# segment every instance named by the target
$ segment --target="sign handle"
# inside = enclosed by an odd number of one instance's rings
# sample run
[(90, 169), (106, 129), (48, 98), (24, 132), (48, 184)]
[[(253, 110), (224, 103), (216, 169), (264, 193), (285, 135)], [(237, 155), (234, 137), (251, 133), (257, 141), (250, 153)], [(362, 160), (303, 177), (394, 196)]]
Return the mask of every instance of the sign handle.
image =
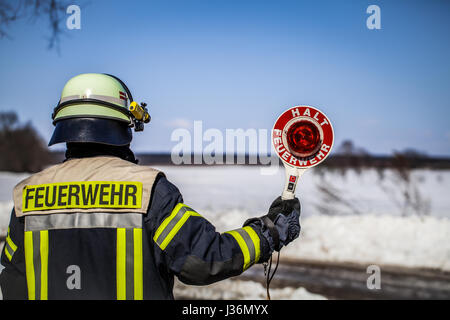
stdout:
[(287, 200), (294, 199), (296, 186), (300, 177), (307, 170), (290, 166), (286, 164), (284, 164), (285, 170), (285, 185), (281, 196), (282, 200)]

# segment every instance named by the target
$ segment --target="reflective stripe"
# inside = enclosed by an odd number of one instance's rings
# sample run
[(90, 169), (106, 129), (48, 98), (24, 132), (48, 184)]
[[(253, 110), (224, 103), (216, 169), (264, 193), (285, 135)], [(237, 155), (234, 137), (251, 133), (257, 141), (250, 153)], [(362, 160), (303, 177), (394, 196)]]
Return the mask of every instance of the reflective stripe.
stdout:
[(250, 226), (246, 226), (246, 227), (242, 228), (246, 231), (250, 237), (253, 243), (255, 250), (255, 258), (254, 263), (256, 263), (259, 261), (260, 257), (261, 250), (260, 249), (260, 239), (258, 235)]
[(127, 107), (127, 100), (125, 100), (118, 98), (109, 96), (101, 95), (90, 95), (88, 98), (92, 99), (96, 99), (104, 101), (111, 103), (118, 104), (122, 105), (123, 107)]
[(119, 300), (128, 300), (132, 299), (139, 300), (143, 299), (143, 278), (142, 233), (142, 228), (117, 228), (117, 253), (116, 264), (117, 298)]
[(191, 208), (184, 204), (180, 203), (175, 206), (172, 212), (161, 224), (156, 231), (153, 239), (163, 251), (181, 228), (190, 216), (202, 216)]
[(227, 233), (231, 234), (234, 237), (238, 244), (241, 249), (244, 259), (243, 269), (244, 271), (248, 265), (249, 267), (250, 261), (250, 255), (248, 247), (244, 240), (239, 232), (235, 231), (229, 231), (225, 233)]
[(117, 300), (126, 300), (126, 229), (122, 228), (117, 228), (117, 256), (116, 260), (117, 264), (116, 263), (117, 291)]
[(35, 276), (34, 274), (35, 282), (35, 298), (36, 300), (40, 300), (41, 287), (41, 273), (40, 252), (40, 231), (38, 232), (33, 232), (32, 236), (33, 246), (33, 260), (34, 268)]
[(10, 253), (9, 252), (8, 248), (5, 244), (4, 250), (5, 254), (7, 257), (10, 262), (12, 259), (12, 254)]
[(72, 95), (70, 96), (66, 96), (61, 98), (59, 103), (67, 102), (67, 101), (79, 99), (82, 97), (79, 95)]
[(49, 245), (48, 230), (42, 230), (40, 231), (26, 231), (24, 235), (25, 256), (27, 285), (28, 289), (28, 298), (31, 300), (46, 300), (48, 296), (48, 249)]
[(40, 232), (40, 244), (41, 278), (41, 300), (47, 300), (48, 298), (48, 263), (49, 245), (48, 232), (47, 230), (43, 230), (41, 231)]
[(153, 239), (155, 240), (153, 241), (157, 241), (161, 234), (166, 228), (169, 223), (177, 214), (181, 207), (182, 209), (183, 205), (184, 204), (178, 203), (172, 211), (170, 215), (163, 221), (156, 231)]
[(26, 266), (26, 275), (28, 291), (28, 300), (35, 300), (35, 278), (33, 252), (33, 231), (26, 231), (24, 235), (25, 260)]
[(5, 253), (10, 262), (11, 261), (14, 254), (17, 249), (17, 247), (14, 243), (10, 237), (10, 229), (8, 226), (8, 231), (6, 239), (5, 248)]
[(143, 259), (142, 236), (142, 229), (135, 228), (133, 232), (134, 232), (134, 296), (135, 300), (143, 300)]
[(74, 95), (63, 97), (61, 98), (60, 103), (68, 102), (69, 101), (74, 100), (87, 98), (92, 99), (96, 99), (112, 103), (119, 104), (125, 107), (127, 106), (127, 101), (122, 99), (110, 96), (100, 95), (92, 95), (92, 94), (88, 96)]
[(244, 272), (248, 267), (259, 261), (260, 255), (260, 241), (259, 237), (256, 233), (251, 227), (247, 226), (247, 227), (242, 228), (226, 232), (227, 233), (233, 236), (233, 237), (237, 242), (242, 252), (244, 260), (243, 268)]
[(117, 213), (95, 212), (88, 213), (78, 212), (73, 213), (59, 213), (47, 215), (39, 215), (27, 216), (25, 223), (25, 231), (49, 230), (56, 229), (85, 228), (134, 228), (142, 226), (142, 214), (138, 213)]

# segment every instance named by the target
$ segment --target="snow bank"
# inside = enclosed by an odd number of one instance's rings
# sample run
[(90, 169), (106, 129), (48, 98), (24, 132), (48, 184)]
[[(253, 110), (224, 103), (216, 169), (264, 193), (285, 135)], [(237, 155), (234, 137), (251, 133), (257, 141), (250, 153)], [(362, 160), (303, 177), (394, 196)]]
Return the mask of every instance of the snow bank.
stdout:
[(12, 209), (13, 209), (13, 201), (0, 201), (0, 236), (2, 236), (6, 235)]
[(0, 172), (0, 201), (11, 200), (12, 198), (12, 194), (13, 188), (17, 183), (26, 178), (31, 174), (25, 173)]
[(450, 270), (450, 220), (444, 218), (426, 217), (422, 218), (415, 216), (410, 217), (382, 216), (367, 215), (361, 216), (337, 216), (333, 217), (320, 215), (302, 219), (302, 230), (300, 238), (291, 245), (283, 249), (283, 255), (290, 257), (320, 260), (385, 265), (394, 265), (410, 267), (424, 267)]
[[(189, 297), (191, 299), (226, 300), (262, 300), (266, 299), (266, 289), (259, 283), (251, 281), (233, 280), (229, 279), (206, 286), (187, 286), (178, 281), (175, 282), (174, 291), (175, 298)], [(270, 295), (272, 300), (323, 300), (327, 298), (320, 295), (311, 293), (303, 288), (298, 288), (287, 287), (280, 289), (270, 289)]]

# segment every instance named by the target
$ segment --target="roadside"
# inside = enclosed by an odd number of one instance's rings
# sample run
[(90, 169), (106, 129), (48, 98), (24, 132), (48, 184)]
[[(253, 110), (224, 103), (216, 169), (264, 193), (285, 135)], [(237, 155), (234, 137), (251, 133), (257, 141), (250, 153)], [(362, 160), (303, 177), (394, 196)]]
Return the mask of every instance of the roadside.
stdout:
[[(312, 293), (321, 295), (329, 299), (450, 299), (450, 272), (437, 269), (423, 268), (411, 268), (399, 266), (380, 266), (380, 279), (381, 289), (368, 289), (367, 280), (371, 274), (367, 272), (368, 265), (352, 263), (341, 263), (305, 260), (281, 258), (279, 267), (276, 274), (271, 283), (271, 288), (275, 289), (287, 287), (302, 287)], [(256, 281), (264, 285), (265, 281), (262, 266), (256, 266), (241, 275), (238, 279)]]

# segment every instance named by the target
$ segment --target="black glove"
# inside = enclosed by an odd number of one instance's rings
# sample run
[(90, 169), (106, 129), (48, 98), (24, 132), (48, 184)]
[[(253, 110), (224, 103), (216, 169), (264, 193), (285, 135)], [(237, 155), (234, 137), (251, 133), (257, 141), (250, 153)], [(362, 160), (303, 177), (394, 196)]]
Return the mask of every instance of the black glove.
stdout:
[(299, 219), (301, 210), (300, 201), (296, 198), (289, 200), (283, 200), (279, 197), (274, 200), (269, 209), (268, 214), (259, 218), (255, 218), (247, 220), (244, 225), (252, 223), (262, 224), (262, 231), (263, 235), (269, 243), (271, 250), (279, 251), (284, 246), (285, 246), (298, 237), (301, 229)]
[(282, 200), (280, 195), (279, 197), (275, 199), (272, 203), (270, 207), (267, 215), (274, 223), (280, 213), (286, 216), (290, 215), (293, 211), (297, 211), (300, 216), (301, 208), (300, 203), (298, 199), (299, 198), (296, 198), (288, 200)]

